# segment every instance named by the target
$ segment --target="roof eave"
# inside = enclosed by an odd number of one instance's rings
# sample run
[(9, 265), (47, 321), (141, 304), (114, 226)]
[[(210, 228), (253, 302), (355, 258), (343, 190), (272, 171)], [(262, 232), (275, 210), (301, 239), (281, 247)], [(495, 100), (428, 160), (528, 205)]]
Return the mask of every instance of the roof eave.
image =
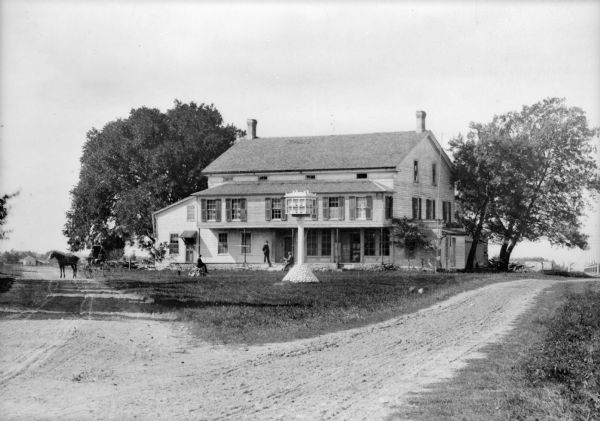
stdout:
[(229, 174), (247, 174), (270, 173), (278, 173), (283, 172), (288, 173), (292, 172), (307, 173), (321, 171), (331, 172), (336, 171), (348, 171), (371, 170), (379, 169), (382, 170), (395, 170), (396, 166), (382, 166), (366, 167), (363, 166), (359, 167), (330, 168), (301, 169), (283, 169), (275, 170), (271, 169), (265, 170), (223, 171), (202, 171), (201, 174), (206, 175)]

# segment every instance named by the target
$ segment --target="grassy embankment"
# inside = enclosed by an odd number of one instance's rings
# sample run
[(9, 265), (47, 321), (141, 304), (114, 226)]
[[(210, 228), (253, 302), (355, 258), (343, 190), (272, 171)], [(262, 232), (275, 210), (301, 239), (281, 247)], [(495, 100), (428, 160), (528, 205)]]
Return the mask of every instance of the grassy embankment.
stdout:
[(389, 420), (403, 419), (426, 420), (546, 420), (550, 421), (567, 420), (600, 420), (600, 284), (596, 282), (565, 285), (557, 285), (539, 296), (534, 307), (519, 319), (514, 329), (501, 343), (488, 346), (484, 351), (486, 358), (473, 361), (452, 379), (436, 385), (414, 397), (407, 406)]
[[(250, 344), (283, 341), (316, 336), (320, 334), (366, 325), (403, 314), (410, 313), (461, 292), (493, 283), (536, 276), (532, 274), (479, 274), (351, 271), (345, 272), (318, 272), (319, 284), (280, 284), (283, 274), (279, 272), (247, 271), (213, 271), (208, 277), (196, 278), (156, 272), (131, 272), (106, 276), (111, 286), (130, 292), (134, 292), (154, 299), (153, 311), (177, 311), (180, 319), (193, 322), (195, 332), (203, 339), (217, 342)], [(409, 292), (409, 287), (424, 288), (424, 293)]]

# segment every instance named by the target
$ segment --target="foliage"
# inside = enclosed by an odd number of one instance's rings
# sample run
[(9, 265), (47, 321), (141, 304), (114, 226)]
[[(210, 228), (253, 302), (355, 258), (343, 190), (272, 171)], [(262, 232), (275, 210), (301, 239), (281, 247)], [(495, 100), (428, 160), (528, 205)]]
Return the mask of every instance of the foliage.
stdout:
[(200, 172), (214, 159), (228, 149), (242, 132), (231, 125), (224, 125), (220, 113), (213, 105), (184, 104), (175, 100), (174, 107), (163, 113), (158, 110), (144, 107), (131, 110), (129, 117), (108, 122), (100, 131), (94, 128), (89, 131), (84, 145), (79, 182), (71, 192), (72, 202), (63, 232), (67, 238), (71, 250), (78, 250), (96, 244), (102, 244), (106, 249), (123, 248), (125, 239), (152, 238), (152, 212), (186, 197), (192, 193), (206, 188), (206, 181)]
[(528, 379), (536, 386), (542, 387), (547, 383), (554, 383), (560, 385), (561, 392), (573, 405), (574, 409), (580, 413), (581, 419), (600, 419), (600, 311), (600, 293), (589, 290), (583, 293), (569, 295), (565, 303), (548, 324), (548, 332), (542, 346), (525, 364)]
[(21, 251), (12, 249), (9, 251), (5, 251), (0, 254), (0, 262), (10, 264), (16, 264), (20, 262), (20, 260), (27, 256), (30, 256), (40, 260), (48, 260), (48, 255), (49, 257), (50, 252), (44, 253), (39, 253), (32, 251)]
[(393, 219), (391, 234), (393, 242), (401, 248), (403, 248), (406, 256), (409, 260), (415, 257), (416, 253), (419, 249), (430, 250), (435, 248), (435, 235), (420, 222), (412, 222), (406, 217)]
[(472, 124), (472, 130), (466, 141), (459, 137), (451, 142), (457, 166), (455, 175), (458, 191), (458, 200), (464, 213), (464, 221), (474, 236), (487, 231), (494, 240), (502, 244), (500, 259), (504, 268), (508, 266), (510, 256), (517, 243), (524, 239), (534, 241), (545, 238), (555, 245), (584, 248), (587, 244), (587, 235), (581, 232), (581, 219), (586, 205), (585, 192), (597, 193), (600, 189), (596, 162), (592, 154), (594, 148), (592, 141), (599, 131), (588, 127), (585, 113), (579, 108), (566, 106), (563, 99), (550, 98), (530, 106), (524, 106), (520, 112), (511, 112), (497, 116), (488, 125)]
[(5, 194), (0, 197), (0, 240), (7, 239), (7, 235), (8, 235), (10, 231), (5, 230), (1, 227), (6, 224), (6, 220), (8, 215), (9, 208), (8, 201), (13, 198), (19, 194), (19, 191), (11, 194)]

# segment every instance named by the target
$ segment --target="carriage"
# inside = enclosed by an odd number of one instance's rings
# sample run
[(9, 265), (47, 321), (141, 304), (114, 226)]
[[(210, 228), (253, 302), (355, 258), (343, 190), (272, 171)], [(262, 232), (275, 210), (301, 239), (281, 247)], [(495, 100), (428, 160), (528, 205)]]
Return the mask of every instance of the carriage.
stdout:
[(95, 272), (100, 271), (98, 270), (104, 271), (106, 263), (106, 253), (102, 245), (93, 245), (91, 249), (90, 253), (87, 259), (87, 263), (84, 268), (84, 272), (87, 278), (92, 278)]

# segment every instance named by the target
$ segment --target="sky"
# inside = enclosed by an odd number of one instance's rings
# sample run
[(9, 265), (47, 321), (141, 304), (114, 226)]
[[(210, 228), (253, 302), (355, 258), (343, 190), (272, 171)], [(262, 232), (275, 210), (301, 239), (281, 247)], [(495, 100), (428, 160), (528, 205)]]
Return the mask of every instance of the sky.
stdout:
[[(147, 106), (166, 111), (175, 101), (215, 104), (225, 121), (245, 130), (246, 118), (257, 118), (259, 137), (359, 133), (414, 130), (416, 109), (427, 111), (427, 124), (444, 146), (455, 135), (467, 132), (470, 121), (487, 122), (496, 114), (519, 109), (551, 96), (565, 97), (568, 105), (584, 108), (591, 126), (600, 126), (600, 2), (362, 2), (252, 2), (64, 1), (0, 0), (0, 193), (21, 192), (12, 202), (6, 228), (13, 230), (8, 240), (0, 241), (0, 250), (17, 249), (39, 251), (68, 248), (61, 233), (70, 204), (69, 192), (78, 181), (80, 159), (87, 132), (118, 118), (126, 118), (132, 108)], [(600, 261), (600, 212), (597, 205), (585, 220), (586, 232), (592, 235), (590, 251), (553, 249), (546, 243), (518, 244), (512, 256), (544, 256), (563, 262)]]

